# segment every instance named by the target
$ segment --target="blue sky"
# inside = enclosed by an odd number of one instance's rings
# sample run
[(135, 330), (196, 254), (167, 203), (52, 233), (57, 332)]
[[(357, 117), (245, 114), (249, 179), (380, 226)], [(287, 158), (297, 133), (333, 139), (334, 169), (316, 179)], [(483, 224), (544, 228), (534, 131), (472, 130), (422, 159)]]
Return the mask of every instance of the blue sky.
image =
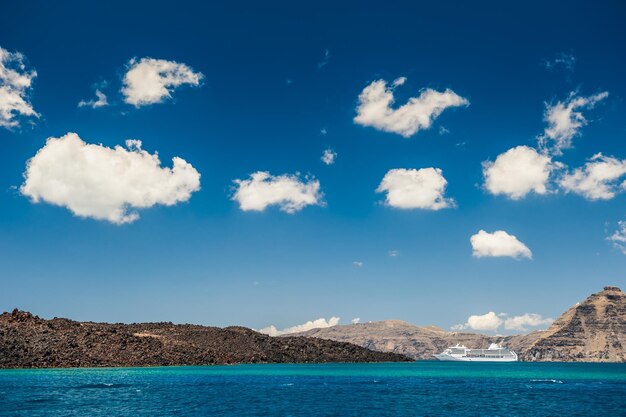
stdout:
[[(23, 54), (26, 71), (35, 70), (32, 87), (20, 92), (40, 117), (16, 115), (17, 126), (0, 129), (0, 254), (0, 309), (23, 308), (45, 317), (61, 316), (94, 321), (172, 321), (204, 324), (289, 327), (315, 318), (341, 317), (341, 322), (398, 319), (444, 327), (465, 323), (469, 316), (495, 312), (515, 316), (532, 313), (551, 318), (606, 284), (625, 286), (626, 255), (619, 248), (619, 222), (626, 220), (624, 177), (616, 174), (609, 186), (612, 196), (593, 197), (600, 184), (567, 188), (559, 183), (598, 153), (615, 160), (605, 162), (618, 171), (626, 158), (624, 19), (626, 9), (619, 2), (487, 3), (470, 6), (461, 1), (432, 4), (397, 3), (382, 10), (377, 3), (295, 5), (287, 3), (217, 6), (183, 1), (171, 4), (112, 2), (104, 4), (21, 2), (5, 6), (0, 19), (0, 48)], [(137, 138), (149, 155), (158, 152), (162, 167), (172, 167), (172, 157), (180, 157), (201, 175), (199, 191), (189, 184), (187, 194), (170, 205), (158, 204), (138, 210), (139, 219), (125, 224), (75, 214), (66, 206), (34, 200), (23, 192), (27, 161), (45, 148), (47, 137), (61, 138), (72, 131), (86, 143), (111, 148)], [(431, 118), (432, 125), (406, 137), (383, 128), (354, 122), (364, 88), (383, 79), (395, 99), (394, 110), (428, 89), (441, 93), (448, 89), (470, 104), (447, 108)], [(520, 145), (551, 161), (546, 192), (531, 191), (518, 198), (488, 190), (483, 164)], [(289, 213), (272, 204), (260, 211), (242, 210), (234, 180), (246, 180), (261, 170), (301, 184), (320, 182), (316, 202)], [(446, 208), (397, 208), (376, 189), (392, 169), (418, 170), (437, 167), (447, 182), (443, 198), (455, 200)], [(159, 101), (135, 107), (121, 91), (127, 74), (144, 57), (183, 65), (202, 79), (173, 88)], [(575, 130), (570, 148), (541, 150), (537, 140), (550, 125), (544, 118), (550, 108), (579, 99), (588, 101), (575, 109), (587, 121)], [(507, 256), (474, 256), (470, 237), (480, 232), (505, 231), (532, 252), (532, 259), (515, 250)], [(77, 106), (81, 100), (94, 100), (96, 88), (107, 96), (108, 106)], [(326, 165), (320, 159), (325, 148), (338, 153), (334, 164)], [(92, 168), (89, 164), (68, 170), (80, 180)], [(46, 170), (37, 186), (48, 187), (55, 175)], [(389, 86), (401, 76), (407, 79), (395, 88)], [(72, 164), (56, 158), (60, 169)], [(593, 97), (605, 92), (609, 95), (591, 103)]]

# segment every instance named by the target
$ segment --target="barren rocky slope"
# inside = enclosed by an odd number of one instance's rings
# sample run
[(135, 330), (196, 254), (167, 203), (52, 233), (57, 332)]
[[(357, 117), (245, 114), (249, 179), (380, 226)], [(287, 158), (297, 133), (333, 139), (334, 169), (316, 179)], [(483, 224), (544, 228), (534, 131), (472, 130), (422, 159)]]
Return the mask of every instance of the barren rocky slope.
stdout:
[(469, 347), (481, 347), (489, 344), (493, 338), (480, 334), (465, 332), (449, 332), (434, 326), (420, 327), (398, 320), (387, 320), (385, 321), (336, 326), (322, 329), (315, 329), (298, 334), (309, 337), (316, 337), (356, 344), (373, 350), (398, 353), (417, 359), (434, 359), (433, 355), (440, 352), (448, 346), (458, 343), (464, 344)]
[(353, 343), (375, 350), (404, 354), (415, 359), (434, 359), (433, 354), (440, 352), (447, 347), (459, 343), (471, 348), (486, 347), (491, 343), (501, 343), (517, 352), (521, 360), (530, 361), (601, 361), (622, 362), (626, 361), (626, 295), (618, 287), (606, 287), (603, 291), (592, 295), (568, 310), (545, 331), (538, 331), (523, 335), (497, 337), (465, 332), (449, 332), (433, 326), (423, 327), (413, 325), (402, 321), (392, 320), (311, 330), (300, 335)]
[(522, 352), (524, 360), (541, 361), (599, 361), (626, 362), (626, 294), (616, 287), (605, 287), (603, 291), (593, 294), (582, 302), (575, 305), (569, 309), (545, 331), (540, 333)]
[(218, 328), (193, 325), (175, 325), (171, 323), (116, 324), (81, 322), (58, 318), (45, 320), (26, 312), (15, 310), (11, 312), (0, 315), (0, 368), (82, 367), (149, 366), (225, 364), (249, 363), (358, 362), (405, 361), (406, 357), (390, 353), (376, 352), (352, 344), (320, 339), (295, 337), (285, 338), (273, 338), (243, 327)]

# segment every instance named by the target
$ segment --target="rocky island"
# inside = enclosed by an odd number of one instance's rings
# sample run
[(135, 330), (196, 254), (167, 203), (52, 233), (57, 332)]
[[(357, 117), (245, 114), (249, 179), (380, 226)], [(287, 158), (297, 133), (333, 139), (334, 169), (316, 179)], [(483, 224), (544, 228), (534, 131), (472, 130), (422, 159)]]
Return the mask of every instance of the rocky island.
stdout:
[(104, 323), (82, 322), (61, 318), (45, 320), (27, 312), (17, 310), (0, 315), (0, 368), (113, 367), (167, 366), (180, 365), (211, 365), (257, 363), (304, 363), (409, 361), (407, 357), (399, 354), (373, 351), (350, 343), (314, 338), (293, 337), (289, 338), (273, 338), (244, 327), (232, 327), (222, 328), (193, 325), (178, 325), (169, 323), (113, 324)]

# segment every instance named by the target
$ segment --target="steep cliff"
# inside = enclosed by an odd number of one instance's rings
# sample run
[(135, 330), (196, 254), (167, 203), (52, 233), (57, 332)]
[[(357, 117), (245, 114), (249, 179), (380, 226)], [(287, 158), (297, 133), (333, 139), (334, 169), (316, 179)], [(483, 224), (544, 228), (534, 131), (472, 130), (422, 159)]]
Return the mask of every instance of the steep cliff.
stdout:
[(626, 361), (626, 294), (616, 287), (605, 287), (603, 291), (593, 294), (582, 302), (575, 305), (569, 309), (545, 331), (537, 335), (536, 340), (532, 341), (527, 348), (522, 351), (522, 359), (530, 361), (600, 361), (622, 362)]

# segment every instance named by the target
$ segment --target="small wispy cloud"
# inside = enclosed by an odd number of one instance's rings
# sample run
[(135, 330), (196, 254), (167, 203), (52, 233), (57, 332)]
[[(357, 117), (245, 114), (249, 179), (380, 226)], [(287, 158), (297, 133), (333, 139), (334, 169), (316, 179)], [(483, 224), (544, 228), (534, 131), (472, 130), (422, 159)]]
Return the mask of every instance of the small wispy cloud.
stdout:
[(330, 59), (330, 53), (329, 49), (325, 49), (324, 52), (323, 59), (319, 62), (317, 64), (317, 68), (320, 69), (324, 68), (328, 63)]
[(613, 243), (615, 248), (619, 249), (622, 253), (626, 255), (626, 221), (619, 221), (618, 224), (618, 229), (611, 235), (606, 239)]
[(338, 155), (336, 152), (329, 148), (328, 148), (324, 150), (324, 151), (321, 158), (320, 158), (324, 164), (329, 165), (333, 165)]
[(589, 200), (606, 200), (611, 199), (621, 192), (626, 191), (626, 183), (623, 179), (626, 174), (626, 160), (621, 160), (613, 157), (605, 156), (600, 152), (590, 158), (583, 167), (577, 168), (570, 173), (564, 174), (559, 181), (559, 185), (567, 192), (572, 192), (581, 195)]
[(554, 70), (560, 68), (564, 69), (570, 72), (573, 72), (576, 61), (576, 58), (573, 54), (565, 52), (560, 52), (552, 59), (548, 59), (544, 60), (545, 67), (549, 70)]
[(95, 90), (96, 99), (86, 100), (81, 100), (78, 104), (78, 108), (86, 107), (90, 107), (94, 109), (110, 105), (109, 104), (106, 95), (98, 89)]
[(35, 111), (30, 101), (30, 97), (33, 81), (37, 76), (36, 70), (28, 70), (25, 63), (26, 58), (21, 52), (10, 52), (0, 47), (0, 126), (9, 129), (20, 126), (20, 116), (24, 117), (39, 118), (40, 114)]
[(353, 261), (353, 265), (358, 268), (360, 268), (364, 266), (364, 263), (361, 261)]
[(458, 324), (450, 327), (453, 330), (458, 331), (470, 329), (470, 330), (496, 332), (502, 325), (506, 330), (519, 331), (527, 331), (531, 328), (536, 328), (545, 327), (551, 324), (555, 320), (552, 318), (543, 318), (540, 314), (532, 313), (527, 313), (516, 316), (510, 316), (506, 313), (501, 313), (497, 314), (492, 311), (482, 315), (471, 315), (464, 324)]
[(577, 95), (576, 92), (571, 92), (568, 98), (564, 101), (559, 101), (554, 104), (550, 104), (546, 103), (546, 109), (544, 115), (544, 119), (548, 125), (545, 129), (543, 134), (538, 137), (539, 148), (545, 153), (555, 155), (561, 155), (563, 150), (571, 148), (573, 138), (579, 135), (582, 127), (588, 124), (587, 119), (583, 116), (582, 111), (594, 108), (597, 103), (608, 97), (609, 93), (605, 91), (594, 95), (585, 97)]
[(340, 318), (334, 316), (327, 320), (323, 318), (321, 318), (290, 327), (285, 328), (281, 330), (277, 329), (273, 324), (269, 326), (259, 330), (260, 333), (266, 334), (270, 336), (278, 336), (290, 334), (303, 332), (314, 329), (322, 328), (326, 328), (333, 327), (339, 324)]
[(388, 252), (388, 256), (392, 257), (396, 257), (399, 256), (400, 252), (397, 250), (389, 250)]

